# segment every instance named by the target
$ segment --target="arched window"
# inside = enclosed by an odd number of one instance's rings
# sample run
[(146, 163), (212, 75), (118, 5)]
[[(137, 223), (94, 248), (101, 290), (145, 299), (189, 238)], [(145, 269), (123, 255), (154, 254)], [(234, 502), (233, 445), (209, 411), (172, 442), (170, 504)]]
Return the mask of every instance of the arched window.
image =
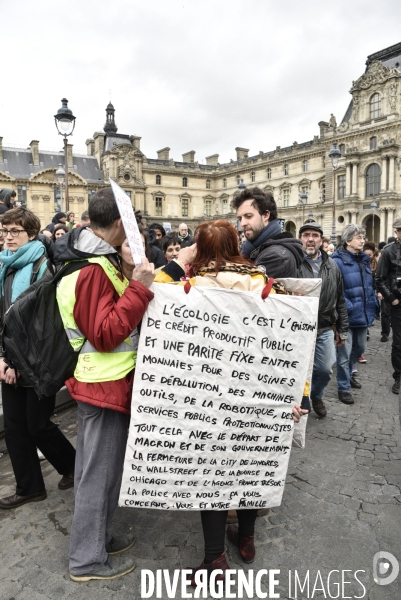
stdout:
[(251, 181), (252, 183), (255, 182), (255, 172), (251, 172)]
[(381, 95), (378, 93), (374, 93), (370, 99), (370, 117), (371, 119), (380, 117), (381, 115)]
[(226, 188), (227, 186), (227, 180), (225, 177), (223, 180), (223, 188)]
[(308, 170), (308, 161), (306, 160), (304, 160), (302, 164), (303, 168), (303, 172), (307, 172)]
[(183, 177), (182, 182), (182, 186), (184, 187), (188, 187), (188, 179), (187, 177)]
[(381, 170), (378, 164), (373, 164), (366, 170), (366, 197), (376, 195), (380, 193), (381, 181)]
[(161, 185), (161, 176), (162, 175), (158, 174), (156, 176), (156, 185)]
[(287, 176), (288, 176), (289, 172), (289, 168), (288, 164), (285, 164), (284, 167), (284, 175)]
[(376, 150), (377, 148), (377, 138), (378, 137), (374, 136), (370, 138), (370, 150)]
[(267, 170), (267, 179), (271, 179), (272, 172), (270, 166)]
[(211, 183), (210, 179), (207, 179), (206, 182), (206, 189), (210, 189), (211, 187)]

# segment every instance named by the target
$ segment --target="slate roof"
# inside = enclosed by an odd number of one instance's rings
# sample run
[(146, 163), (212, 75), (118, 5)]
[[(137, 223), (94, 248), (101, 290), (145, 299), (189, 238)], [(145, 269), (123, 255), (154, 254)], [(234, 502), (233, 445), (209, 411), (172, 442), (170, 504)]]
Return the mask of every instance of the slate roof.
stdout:
[(106, 137), (105, 141), (104, 152), (107, 152), (111, 150), (115, 146), (121, 144), (128, 144), (132, 145), (129, 135), (119, 134), (111, 134), (113, 135), (108, 134)]
[[(32, 175), (48, 168), (58, 168), (59, 164), (64, 165), (64, 151), (57, 152), (45, 151), (39, 152), (40, 165), (34, 167), (31, 149), (20, 149), (3, 147), (3, 158), (4, 162), (0, 162), (0, 170), (16, 178), (23, 179), (28, 179)], [(98, 184), (104, 183), (104, 178), (103, 171), (99, 169), (97, 161), (95, 157), (82, 155), (73, 155), (73, 170), (86, 180), (87, 183)]]
[(401, 42), (394, 45), (370, 55), (367, 57), (366, 66), (366, 70), (371, 63), (375, 60), (381, 60), (385, 66), (394, 67), (401, 71)]

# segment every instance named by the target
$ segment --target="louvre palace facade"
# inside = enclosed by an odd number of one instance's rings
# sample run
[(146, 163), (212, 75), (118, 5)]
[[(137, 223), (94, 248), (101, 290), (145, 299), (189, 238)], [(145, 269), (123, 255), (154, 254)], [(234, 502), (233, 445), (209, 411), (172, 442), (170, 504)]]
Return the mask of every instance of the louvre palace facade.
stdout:
[[(367, 227), (367, 237), (372, 240), (372, 227), (374, 218), (374, 238), (377, 243), (392, 234), (392, 221), (401, 215), (401, 43), (368, 56), (365, 72), (351, 84), (351, 100), (342, 120), (338, 123), (333, 115), (326, 121), (318, 122), (318, 133), (311, 140), (269, 150), (250, 156), (247, 148), (235, 147), (236, 156), (227, 163), (220, 163), (218, 154), (209, 156), (204, 165), (197, 162), (195, 150), (184, 153), (181, 161), (174, 160), (168, 147), (157, 151), (157, 158), (146, 157), (141, 149), (139, 136), (118, 133), (113, 104), (107, 105), (105, 127), (86, 141), (87, 155), (74, 154), (72, 145), (68, 144), (69, 209), (74, 211), (78, 219), (94, 193), (107, 184), (110, 176), (126, 190), (136, 209), (142, 210), (145, 222), (169, 222), (174, 230), (184, 220), (192, 231), (196, 225), (206, 219), (226, 218), (235, 224), (235, 215), (231, 212), (230, 203), (242, 179), (247, 187), (256, 186), (272, 192), (278, 206), (278, 217), (284, 220), (284, 228), (295, 235), (302, 223), (310, 217), (322, 224), (326, 236), (331, 235), (334, 193), (335, 197), (337, 235), (345, 224), (357, 222)], [(41, 150), (38, 141), (32, 141), (27, 149), (4, 147), (0, 136), (0, 187), (11, 187), (17, 191), (17, 200), (38, 214), (44, 227), (60, 207), (58, 183), (55, 174), (60, 163), (64, 163), (64, 153)], [(329, 154), (334, 141), (342, 153), (338, 166), (334, 171)]]

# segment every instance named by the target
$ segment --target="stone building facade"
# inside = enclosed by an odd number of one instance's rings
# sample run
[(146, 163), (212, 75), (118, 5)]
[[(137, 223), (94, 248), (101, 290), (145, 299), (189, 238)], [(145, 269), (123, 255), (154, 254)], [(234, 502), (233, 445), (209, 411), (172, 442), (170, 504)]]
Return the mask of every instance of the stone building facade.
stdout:
[[(332, 114), (329, 120), (319, 122), (319, 133), (310, 140), (250, 156), (247, 148), (235, 147), (236, 157), (228, 163), (220, 163), (218, 154), (207, 157), (205, 165), (196, 161), (195, 150), (184, 153), (181, 161), (174, 160), (168, 147), (159, 150), (156, 158), (146, 157), (140, 147), (141, 137), (118, 133), (113, 104), (106, 107), (106, 123), (102, 132), (97, 132), (87, 142), (87, 156), (75, 155), (69, 145), (69, 208), (79, 214), (86, 208), (92, 194), (112, 178), (130, 195), (133, 205), (143, 213), (146, 221), (170, 222), (174, 230), (184, 220), (192, 230), (204, 219), (226, 218), (235, 224), (235, 214), (231, 212), (230, 204), (241, 180), (249, 187), (256, 186), (272, 192), (277, 202), (279, 215), (284, 221), (284, 227), (295, 235), (302, 223), (310, 217), (322, 224), (326, 236), (331, 235), (333, 210), (333, 194), (335, 198), (337, 235), (345, 224), (355, 222), (365, 225), (369, 239), (373, 238), (372, 226), (374, 217), (374, 236), (376, 243), (392, 234), (392, 221), (401, 215), (400, 145), (401, 141), (401, 43), (368, 56), (365, 72), (350, 86), (351, 102), (340, 125)], [(54, 177), (63, 153), (39, 152), (39, 142), (33, 140), (28, 149), (3, 148), (0, 137), (0, 187), (12, 187), (18, 191), (18, 199), (37, 212), (44, 224), (49, 222), (56, 209), (54, 201), (58, 187)], [(333, 171), (329, 152), (335, 141), (342, 153), (337, 170)], [(307, 201), (301, 202), (300, 193), (307, 194)], [(374, 216), (371, 205), (374, 200), (377, 206)]]

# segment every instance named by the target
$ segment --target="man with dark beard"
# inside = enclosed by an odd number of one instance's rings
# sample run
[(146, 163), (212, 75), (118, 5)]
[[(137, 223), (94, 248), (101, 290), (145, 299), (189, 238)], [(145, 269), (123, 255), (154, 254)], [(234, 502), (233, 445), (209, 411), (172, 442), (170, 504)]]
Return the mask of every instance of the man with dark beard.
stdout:
[(323, 229), (317, 222), (310, 222), (300, 227), (299, 234), (305, 255), (305, 259), (299, 270), (299, 278), (320, 278), (322, 282), (318, 315), (318, 328), (312, 377), (311, 394), (312, 406), (316, 414), (320, 417), (325, 417), (327, 413), (326, 408), (322, 399), (325, 388), (331, 379), (332, 367), (336, 360), (335, 346), (342, 347), (348, 335), (348, 317), (343, 288), (343, 280), (339, 269), (336, 264), (321, 247), (323, 240)]
[(297, 277), (298, 270), (303, 261), (303, 254), (301, 242), (293, 238), (292, 234), (288, 232), (281, 232), (281, 227), (277, 219), (277, 206), (271, 193), (265, 193), (257, 187), (246, 189), (235, 196), (232, 202), (232, 207), (237, 213), (237, 218), (247, 239), (242, 248), (242, 254), (254, 262), (256, 266), (264, 267), (268, 277), (293, 278)]

